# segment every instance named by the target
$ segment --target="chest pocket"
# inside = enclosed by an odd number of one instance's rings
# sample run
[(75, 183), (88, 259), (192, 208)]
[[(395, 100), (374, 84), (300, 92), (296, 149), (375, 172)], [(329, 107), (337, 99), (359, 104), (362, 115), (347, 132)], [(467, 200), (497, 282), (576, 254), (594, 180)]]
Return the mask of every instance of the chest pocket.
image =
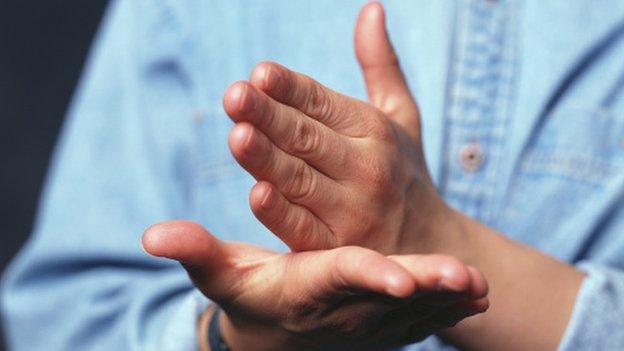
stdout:
[(598, 217), (609, 208), (614, 193), (620, 193), (624, 182), (624, 113), (613, 109), (607, 110), (563, 106), (552, 112), (532, 140), (516, 175), (504, 212), (501, 229), (520, 240), (560, 259), (568, 260), (574, 257), (583, 240), (591, 235)]
[(624, 112), (611, 109), (575, 107), (564, 107), (554, 111), (548, 118), (536, 136), (521, 165), (521, 173), (533, 175), (549, 175), (559, 177), (565, 180), (584, 182), (595, 185), (600, 185), (618, 173), (624, 172)]

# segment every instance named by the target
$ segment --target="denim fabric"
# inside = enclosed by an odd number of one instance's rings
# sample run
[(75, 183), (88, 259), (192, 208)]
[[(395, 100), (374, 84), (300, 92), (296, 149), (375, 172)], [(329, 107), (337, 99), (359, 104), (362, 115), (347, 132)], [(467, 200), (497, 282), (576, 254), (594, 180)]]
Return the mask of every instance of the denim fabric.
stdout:
[[(247, 194), (253, 180), (238, 167), (228, 152), (226, 138), (232, 124), (222, 110), (220, 98), (229, 82), (246, 78), (255, 62), (272, 59), (310, 75), (338, 91), (364, 99), (364, 88), (351, 47), (355, 17), (363, 1), (262, 1), (138, 0), (112, 2), (71, 108), (51, 167), (32, 238), (10, 267), (2, 283), (2, 309), (12, 350), (196, 350), (196, 318), (209, 301), (195, 290), (177, 263), (148, 257), (138, 242), (143, 229), (154, 222), (183, 217), (201, 222), (217, 236), (282, 250), (286, 247), (257, 222), (247, 207)], [(407, 78), (422, 110), (426, 155), (430, 170), (442, 194), (451, 205), (510, 236), (587, 272), (561, 350), (612, 350), (624, 348), (624, 80), (624, 2), (620, 0), (498, 0), (416, 1), (386, 1), (390, 31)], [(405, 349), (416, 350), (454, 349), (433, 337)]]

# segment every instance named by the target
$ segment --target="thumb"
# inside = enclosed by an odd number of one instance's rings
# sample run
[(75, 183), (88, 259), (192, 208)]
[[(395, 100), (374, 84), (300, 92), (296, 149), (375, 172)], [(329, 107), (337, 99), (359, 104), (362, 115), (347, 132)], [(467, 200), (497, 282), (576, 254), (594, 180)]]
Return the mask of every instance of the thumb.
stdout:
[(200, 225), (189, 221), (168, 221), (151, 226), (144, 233), (142, 237), (142, 245), (146, 252), (154, 256), (172, 259), (180, 262), (187, 271), (195, 284), (204, 294), (216, 301), (224, 300), (229, 287), (224, 285), (224, 276), (233, 270), (229, 263), (233, 254), (227, 244), (216, 238)]
[(418, 137), (420, 132), (418, 107), (410, 92), (403, 74), (400, 68), (397, 56), (390, 42), (385, 23), (385, 16), (383, 6), (378, 2), (370, 2), (364, 6), (359, 15), (356, 26), (354, 39), (356, 55), (362, 70), (370, 102), (404, 128), (411, 137)]

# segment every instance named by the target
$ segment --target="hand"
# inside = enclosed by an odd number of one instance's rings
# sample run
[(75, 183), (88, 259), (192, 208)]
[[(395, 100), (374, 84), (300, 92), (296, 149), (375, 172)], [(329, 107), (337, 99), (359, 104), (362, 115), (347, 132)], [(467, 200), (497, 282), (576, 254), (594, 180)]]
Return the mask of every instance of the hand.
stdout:
[(307, 77), (273, 63), (262, 63), (252, 71), (249, 82), (239, 82), (230, 87), (224, 97), (224, 107), (236, 124), (230, 136), (230, 147), (237, 161), (259, 181), (250, 193), (250, 205), (257, 218), (295, 250), (322, 249), (350, 245), (366, 246), (384, 253), (445, 253), (477, 268), (487, 276), (492, 292), (488, 295), (494, 308), (440, 334), (445, 340), (461, 349), (516, 350), (548, 350), (557, 348), (569, 322), (584, 275), (579, 270), (518, 242), (448, 207), (434, 189), (424, 161), (418, 108), (408, 89), (385, 31), (383, 10), (378, 3), (365, 5), (358, 21), (355, 38), (356, 52), (366, 82), (370, 104), (338, 94)]
[(479, 272), (450, 257), (435, 255), (384, 256), (371, 250), (357, 247), (345, 247), (332, 250), (279, 254), (249, 245), (219, 241), (200, 226), (191, 222), (173, 221), (152, 226), (143, 235), (143, 246), (149, 254), (181, 261), (199, 290), (223, 308), (222, 332), (226, 341), (233, 350), (284, 350), (381, 349), (419, 340), (439, 330), (453, 325), (465, 317), (485, 311), (488, 306), (486, 281)]
[(385, 253), (406, 253), (423, 252), (422, 246), (435, 237), (436, 227), (450, 211), (436, 191), (427, 170), (422, 150), (419, 110), (410, 93), (385, 29), (383, 8), (377, 2), (364, 6), (358, 20), (355, 38), (356, 53), (362, 68), (371, 104), (339, 94), (321, 85), (310, 78), (274, 63), (262, 63), (252, 71), (249, 82), (236, 82), (224, 94), (224, 109), (236, 123), (229, 140), (231, 151), (239, 163), (259, 181), (250, 192), (250, 205), (257, 218), (295, 251), (321, 249), (352, 245), (364, 246)]

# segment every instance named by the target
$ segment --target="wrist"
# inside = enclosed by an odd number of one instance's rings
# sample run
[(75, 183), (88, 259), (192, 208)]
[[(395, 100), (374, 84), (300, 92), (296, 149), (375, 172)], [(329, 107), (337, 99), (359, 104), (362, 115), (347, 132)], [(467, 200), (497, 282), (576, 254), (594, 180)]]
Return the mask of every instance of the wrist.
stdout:
[[(271, 349), (263, 347), (263, 340), (257, 340), (250, 334), (233, 325), (226, 313), (221, 310), (219, 317), (219, 323), (218, 328), (221, 338), (230, 349), (238, 351), (251, 350), (258, 350)], [(210, 328), (212, 327), (213, 317), (219, 308), (216, 304), (211, 304), (204, 312), (200, 318), (198, 331), (199, 351), (214, 351), (210, 346)]]
[(472, 220), (460, 212), (450, 207), (440, 198), (439, 204), (432, 206), (436, 209), (425, 215), (421, 213), (417, 213), (416, 221), (426, 219), (426, 221), (423, 225), (414, 227), (417, 232), (409, 236), (412, 240), (410, 253), (427, 254), (449, 254), (458, 258), (463, 259), (469, 248), (470, 239), (473, 225)]
[(207, 308), (202, 315), (199, 320), (198, 333), (198, 342), (200, 351), (211, 351), (208, 340), (208, 332), (210, 324), (210, 321), (215, 310), (216, 310), (215, 305), (211, 304)]
[(253, 324), (242, 321), (233, 320), (225, 311), (222, 311), (220, 324), (222, 337), (225, 343), (234, 351), (244, 351), (248, 350), (259, 351), (263, 351), (294, 350), (292, 349), (303, 350), (307, 349), (295, 343), (291, 335), (286, 332), (254, 323)]
[(251, 350), (251, 345), (253, 345), (253, 341), (249, 334), (239, 328), (233, 324), (229, 317), (226, 313), (222, 313), (220, 326), (221, 330), (221, 334), (224, 341), (234, 350), (238, 351)]

